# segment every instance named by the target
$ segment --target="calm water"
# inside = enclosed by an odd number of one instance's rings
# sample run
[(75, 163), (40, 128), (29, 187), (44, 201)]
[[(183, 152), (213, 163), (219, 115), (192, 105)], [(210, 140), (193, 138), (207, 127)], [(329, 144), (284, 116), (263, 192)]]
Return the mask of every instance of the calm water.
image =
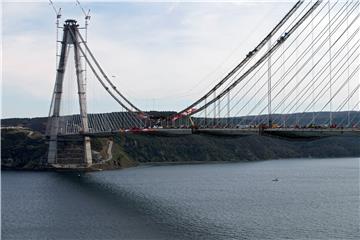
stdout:
[[(359, 239), (359, 159), (316, 159), (278, 160), (261, 162), (139, 167), (125, 170), (90, 173), (82, 175), (47, 172), (2, 172), (2, 239), (9, 239), (290, 239)], [(271, 181), (277, 177), (279, 181)]]

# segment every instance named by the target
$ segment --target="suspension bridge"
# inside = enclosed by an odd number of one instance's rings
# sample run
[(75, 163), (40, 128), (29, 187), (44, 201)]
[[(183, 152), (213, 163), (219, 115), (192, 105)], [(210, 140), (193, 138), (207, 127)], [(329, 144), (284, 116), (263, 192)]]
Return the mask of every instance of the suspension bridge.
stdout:
[[(207, 92), (187, 107), (175, 113), (155, 116), (132, 103), (117, 87), (105, 72), (88, 45), (87, 36), (83, 37), (77, 21), (69, 19), (65, 21), (58, 56), (56, 79), (50, 108), (46, 133), (49, 141), (48, 163), (59, 166), (69, 164), (65, 153), (73, 153), (72, 164), (87, 166), (92, 165), (91, 137), (130, 133), (145, 134), (198, 134), (243, 135), (260, 134), (296, 137), (315, 137), (360, 134), (360, 76), (359, 72), (360, 10), (359, 1), (298, 1), (277, 24), (252, 50), (226, 75), (221, 79)], [(88, 68), (106, 92), (125, 111), (103, 114), (87, 113), (86, 73)], [(61, 107), (64, 89), (63, 85), (69, 53), (73, 49), (80, 114), (66, 115), (61, 114)], [(80, 152), (73, 147), (72, 141), (80, 141), (83, 147)]]

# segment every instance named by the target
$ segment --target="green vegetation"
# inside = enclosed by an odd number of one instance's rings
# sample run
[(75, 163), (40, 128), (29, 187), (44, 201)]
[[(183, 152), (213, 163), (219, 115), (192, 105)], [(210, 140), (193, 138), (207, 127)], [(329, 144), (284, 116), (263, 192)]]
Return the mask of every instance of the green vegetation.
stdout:
[[(331, 137), (314, 140), (290, 140), (273, 137), (259, 136), (216, 136), (196, 134), (189, 135), (167, 136), (163, 136), (140, 134), (119, 134), (113, 137), (105, 138), (92, 138), (92, 147), (97, 168), (108, 169), (122, 168), (135, 166), (141, 163), (176, 162), (232, 161), (248, 161), (287, 158), (306, 158), (311, 157), (315, 158), (336, 157), (360, 157), (360, 137)], [(2, 168), (31, 169), (41, 168), (46, 159), (47, 145), (44, 137), (41, 133), (32, 131), (28, 129), (15, 128), (13, 129), (2, 129), (1, 140)], [(113, 158), (109, 159), (108, 151), (110, 141), (113, 141), (111, 154)]]
[(2, 129), (1, 136), (1, 162), (2, 168), (37, 168), (41, 167), (44, 162), (47, 150), (47, 146), (44, 139), (43, 135), (37, 132), (34, 132), (28, 129)]
[(127, 155), (140, 162), (173, 162), (196, 161), (247, 161), (273, 159), (288, 158), (312, 157), (316, 158), (331, 157), (349, 157), (360, 156), (360, 137), (331, 137), (309, 141), (299, 140), (290, 140), (271, 137), (259, 136), (238, 136), (234, 137), (224, 136), (194, 135), (187, 135), (172, 137), (143, 135), (137, 134), (129, 134), (124, 137), (122, 148)]

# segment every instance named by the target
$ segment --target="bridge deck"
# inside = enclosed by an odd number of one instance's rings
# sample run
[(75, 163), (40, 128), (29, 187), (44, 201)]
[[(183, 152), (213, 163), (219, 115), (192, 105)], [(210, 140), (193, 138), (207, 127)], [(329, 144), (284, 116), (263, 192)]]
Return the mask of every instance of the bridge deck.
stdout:
[[(181, 128), (155, 128), (151, 129), (123, 130), (105, 132), (91, 133), (83, 134), (91, 137), (104, 137), (111, 136), (119, 134), (140, 134), (164, 136), (175, 136), (195, 134), (223, 135), (234, 136), (263, 135), (289, 137), (294, 138), (299, 137), (301, 138), (339, 136), (360, 136), (360, 128), (348, 128), (344, 129), (326, 128), (319, 129), (311, 128), (272, 128), (264, 129), (260, 130), (259, 128), (203, 128), (199, 129)], [(61, 136), (72, 136), (75, 134), (70, 134), (68, 135), (58, 135)]]
[(299, 128), (289, 128), (285, 129), (279, 128), (275, 128), (273, 129), (264, 129), (264, 133), (271, 135), (281, 136), (288, 137), (319, 137), (340, 136), (360, 136), (360, 129), (344, 129), (328, 128), (324, 129), (304, 128), (305, 129)]
[(239, 136), (258, 135), (260, 133), (258, 128), (204, 128), (202, 129), (198, 129), (194, 132), (197, 133), (201, 134), (218, 135), (226, 135)]

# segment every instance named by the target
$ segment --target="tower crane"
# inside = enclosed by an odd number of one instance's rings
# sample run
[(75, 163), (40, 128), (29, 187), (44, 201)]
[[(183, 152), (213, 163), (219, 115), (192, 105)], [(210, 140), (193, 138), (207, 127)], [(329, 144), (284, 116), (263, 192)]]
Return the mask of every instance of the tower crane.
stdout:
[[(87, 43), (88, 33), (88, 26), (90, 18), (91, 18), (90, 13), (90, 9), (86, 12), (84, 8), (82, 6), (79, 0), (76, 0), (76, 5), (79, 6), (79, 7), (84, 15), (85, 19), (85, 28), (84, 26), (85, 32), (85, 43)], [(85, 60), (84, 69), (85, 83), (86, 85), (87, 79), (87, 64)], [(87, 50), (85, 50), (85, 55), (87, 54)]]

